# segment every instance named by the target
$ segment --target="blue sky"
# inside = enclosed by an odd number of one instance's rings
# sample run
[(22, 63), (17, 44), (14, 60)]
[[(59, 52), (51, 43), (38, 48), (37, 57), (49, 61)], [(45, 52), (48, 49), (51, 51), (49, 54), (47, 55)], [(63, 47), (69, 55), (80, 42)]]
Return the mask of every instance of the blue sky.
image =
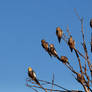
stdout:
[[(81, 45), (80, 40), (82, 40), (81, 35), (81, 29), (80, 22), (76, 16), (74, 10), (74, 8), (76, 8), (80, 16), (83, 16), (84, 20), (84, 31), (86, 36), (88, 47), (90, 46), (89, 42), (91, 30), (89, 26), (89, 22), (92, 17), (92, 1), (90, 0), (39, 0), (15, 0), (17, 1), (9, 0), (4, 0), (0, 1), (0, 74), (0, 91), (3, 92), (33, 92), (33, 90), (25, 86), (25, 80), (27, 76), (27, 68), (30, 66), (34, 69), (37, 74), (37, 78), (49, 81), (52, 79), (52, 75), (54, 72), (55, 76), (55, 82), (64, 87), (70, 89), (83, 89), (81, 85), (76, 81), (72, 75), (72, 73), (61, 63), (56, 59), (54, 58), (50, 58), (49, 56), (44, 50), (41, 46), (41, 39), (45, 38), (45, 40), (49, 42), (55, 44), (56, 49), (59, 55), (59, 56), (64, 55), (68, 56), (69, 60), (70, 60), (72, 65), (76, 67), (74, 68), (79, 72), (78, 67), (77, 60), (74, 53), (75, 52), (71, 53), (69, 48), (63, 41), (59, 44), (56, 37), (55, 32), (57, 25), (58, 27), (59, 25), (66, 34), (66, 29), (68, 24), (69, 25), (69, 29), (73, 37), (76, 41), (76, 48), (81, 49), (83, 47), (79, 45)], [(90, 52), (89, 53), (90, 58), (91, 56), (92, 56)], [(88, 48), (88, 51), (90, 51), (90, 48)], [(81, 52), (83, 52), (82, 49)]]

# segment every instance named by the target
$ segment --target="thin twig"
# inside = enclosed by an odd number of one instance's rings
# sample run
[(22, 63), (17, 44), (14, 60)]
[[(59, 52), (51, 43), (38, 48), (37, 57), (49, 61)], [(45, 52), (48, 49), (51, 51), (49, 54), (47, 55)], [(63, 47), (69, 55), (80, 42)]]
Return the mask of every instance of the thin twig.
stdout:
[(80, 16), (79, 16), (77, 11), (75, 7), (74, 9), (75, 13), (79, 20), (81, 20)]
[(78, 61), (79, 61), (79, 65), (81, 74), (83, 74), (81, 63), (78, 53), (75, 51)]
[(53, 83), (54, 85), (54, 72), (53, 74), (52, 83), (52, 87), (51, 92), (52, 92), (52, 90), (54, 86)]
[(71, 35), (69, 31), (69, 26), (67, 24), (67, 31), (69, 37)]

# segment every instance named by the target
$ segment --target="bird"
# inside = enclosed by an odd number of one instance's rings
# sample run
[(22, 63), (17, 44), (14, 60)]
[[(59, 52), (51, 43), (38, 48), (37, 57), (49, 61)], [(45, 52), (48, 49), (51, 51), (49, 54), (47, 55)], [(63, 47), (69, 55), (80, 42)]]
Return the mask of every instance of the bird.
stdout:
[(70, 48), (71, 52), (72, 52), (75, 47), (75, 42), (72, 38), (72, 36), (70, 36), (70, 38), (68, 40), (68, 44)]
[(39, 81), (37, 80), (36, 75), (34, 71), (30, 66), (28, 69), (28, 76), (39, 85), (40, 85)]
[(90, 89), (88, 81), (86, 81), (83, 75), (79, 73), (77, 73), (77, 76), (76, 80), (78, 81), (89, 88), (90, 91), (92, 92), (92, 89)]
[(66, 64), (67, 62), (69, 64), (68, 58), (65, 56), (61, 56), (61, 61)]
[(92, 29), (92, 19), (90, 19), (90, 26)]
[(86, 81), (83, 75), (79, 73), (77, 75), (77, 79), (79, 82), (86, 83)]
[(51, 55), (53, 55), (55, 57), (59, 58), (57, 53), (55, 49), (53, 44), (50, 44), (50, 49)]
[(47, 51), (50, 56), (52, 56), (49, 49), (49, 45), (48, 42), (44, 41), (46, 40), (41, 40), (41, 44), (43, 48)]
[(57, 27), (56, 29), (56, 33), (59, 43), (60, 43), (63, 33), (63, 32), (60, 27)]

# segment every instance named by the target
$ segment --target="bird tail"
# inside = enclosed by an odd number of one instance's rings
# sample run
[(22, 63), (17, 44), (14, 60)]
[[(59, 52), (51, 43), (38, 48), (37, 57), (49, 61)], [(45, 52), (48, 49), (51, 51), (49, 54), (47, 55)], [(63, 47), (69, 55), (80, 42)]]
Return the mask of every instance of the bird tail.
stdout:
[(59, 44), (61, 40), (61, 39), (62, 38), (58, 38)]
[(71, 52), (73, 51), (73, 48), (70, 48)]
[(51, 58), (52, 56), (52, 55), (49, 50), (48, 53), (50, 56)]
[(40, 85), (39, 81), (36, 79), (35, 78), (35, 82), (39, 85)]
[(56, 55), (57, 59), (61, 61), (61, 60), (57, 54), (57, 57)]

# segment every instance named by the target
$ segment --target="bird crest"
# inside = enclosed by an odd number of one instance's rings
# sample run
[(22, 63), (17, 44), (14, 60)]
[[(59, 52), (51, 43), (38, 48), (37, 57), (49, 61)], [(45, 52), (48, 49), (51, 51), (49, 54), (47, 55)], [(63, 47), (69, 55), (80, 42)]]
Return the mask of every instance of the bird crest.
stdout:
[(32, 68), (30, 67), (29, 66), (28, 71), (32, 71)]
[(50, 44), (50, 48), (53, 48), (55, 46), (52, 44)]
[(43, 43), (46, 41), (44, 39), (40, 41)]

